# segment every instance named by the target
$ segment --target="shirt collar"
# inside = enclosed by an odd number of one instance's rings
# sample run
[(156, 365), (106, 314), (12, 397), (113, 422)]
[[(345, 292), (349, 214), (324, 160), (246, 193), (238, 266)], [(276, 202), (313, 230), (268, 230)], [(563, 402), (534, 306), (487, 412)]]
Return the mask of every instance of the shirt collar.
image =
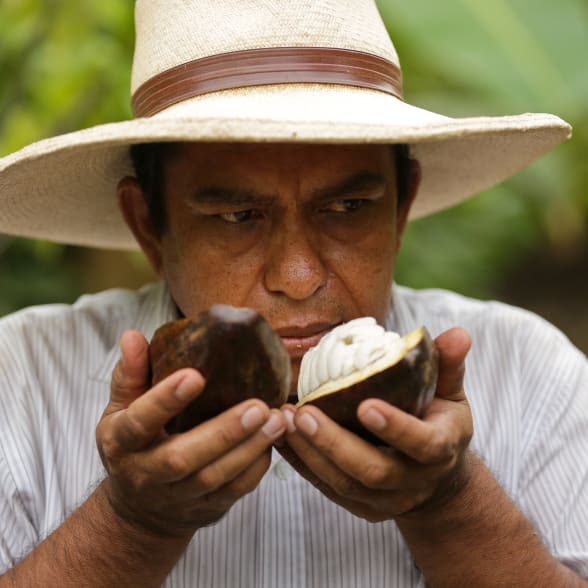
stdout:
[(407, 289), (394, 283), (392, 287), (391, 302), (384, 326), (387, 330), (396, 332), (402, 336), (421, 326), (419, 320), (414, 311), (408, 303), (406, 295)]

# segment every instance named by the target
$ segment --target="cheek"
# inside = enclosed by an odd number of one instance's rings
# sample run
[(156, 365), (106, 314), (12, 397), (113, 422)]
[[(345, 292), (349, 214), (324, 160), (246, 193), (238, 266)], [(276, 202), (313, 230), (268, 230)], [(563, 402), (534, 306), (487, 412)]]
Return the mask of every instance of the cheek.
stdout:
[(390, 287), (393, 279), (395, 263), (396, 239), (395, 231), (389, 225), (379, 228), (375, 227), (359, 241), (343, 246), (339, 242), (328, 248), (328, 252), (331, 270), (354, 301), (357, 311), (363, 315), (375, 316), (378, 320), (383, 320), (387, 311), (390, 294)]
[(384, 223), (375, 222), (351, 239), (343, 240), (331, 240), (326, 246), (332, 259), (336, 260), (339, 266), (346, 269), (347, 273), (361, 275), (368, 277), (388, 273), (393, 269), (396, 251), (396, 232), (393, 224), (388, 222)]
[(198, 239), (191, 239), (184, 246), (179, 242), (169, 243), (164, 249), (164, 275), (174, 300), (184, 314), (190, 316), (208, 308), (215, 303), (231, 304), (237, 306), (246, 306), (250, 291), (254, 288), (258, 273), (258, 268), (255, 256), (233, 256)]

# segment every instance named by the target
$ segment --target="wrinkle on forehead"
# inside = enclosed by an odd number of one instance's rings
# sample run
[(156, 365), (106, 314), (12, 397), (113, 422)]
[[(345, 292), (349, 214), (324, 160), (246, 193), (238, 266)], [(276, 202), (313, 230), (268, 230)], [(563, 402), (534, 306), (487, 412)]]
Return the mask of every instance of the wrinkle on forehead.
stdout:
[(246, 202), (276, 196), (281, 188), (287, 187), (296, 194), (316, 192), (320, 190), (345, 193), (348, 187), (344, 184), (357, 181), (356, 177), (372, 175), (387, 179), (391, 187), (395, 189), (395, 171), (394, 158), (389, 155), (393, 152), (387, 145), (334, 145), (248, 144), (230, 143), (222, 144), (185, 143), (179, 145), (174, 155), (170, 158), (167, 177), (168, 188), (185, 187), (206, 201), (221, 196), (231, 200)]

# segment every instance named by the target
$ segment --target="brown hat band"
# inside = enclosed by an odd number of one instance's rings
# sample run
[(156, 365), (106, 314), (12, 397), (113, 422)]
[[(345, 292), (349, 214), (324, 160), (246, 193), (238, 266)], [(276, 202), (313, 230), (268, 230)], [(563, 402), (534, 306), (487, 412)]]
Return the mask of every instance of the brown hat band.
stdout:
[(287, 47), (253, 49), (221, 54), (196, 60), (174, 67), (155, 76), (139, 87), (132, 97), (132, 108), (136, 117), (148, 117), (184, 100), (207, 93), (250, 86), (291, 83), (313, 83), (347, 85), (383, 91), (403, 100), (401, 69), (396, 64), (373, 54), (339, 48)]

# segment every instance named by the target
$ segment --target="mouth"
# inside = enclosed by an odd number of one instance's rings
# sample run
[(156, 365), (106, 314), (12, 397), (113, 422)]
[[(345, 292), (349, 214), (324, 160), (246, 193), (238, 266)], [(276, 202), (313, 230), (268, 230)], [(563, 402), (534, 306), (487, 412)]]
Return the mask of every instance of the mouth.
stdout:
[(336, 326), (341, 323), (315, 323), (302, 326), (288, 326), (276, 329), (277, 333), (280, 337), (289, 354), (292, 361), (300, 361), (305, 353), (312, 347), (316, 346), (324, 335), (325, 335)]

